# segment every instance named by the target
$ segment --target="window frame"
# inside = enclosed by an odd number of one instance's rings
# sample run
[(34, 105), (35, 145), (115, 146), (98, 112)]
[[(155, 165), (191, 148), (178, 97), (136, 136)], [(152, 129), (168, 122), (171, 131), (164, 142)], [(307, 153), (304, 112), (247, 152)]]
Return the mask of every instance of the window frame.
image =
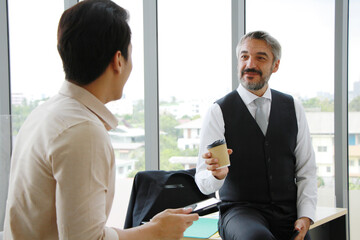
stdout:
[[(5, 34), (0, 34), (0, 103), (0, 116), (11, 116), (11, 105), (10, 82), (10, 70), (9, 47), (8, 15), (8, 6), (6, 0), (0, 0), (0, 32)], [(10, 136), (9, 138), (3, 141), (2, 136), (0, 139), (0, 156), (5, 157), (0, 159), (0, 227), (0, 231), (3, 231), (3, 227), (5, 214), (6, 201), (7, 197), (9, 176), (10, 166), (10, 156), (12, 145), (11, 147), (11, 118), (10, 117), (2, 121), (0, 127), (2, 135), (4, 130), (6, 136)]]

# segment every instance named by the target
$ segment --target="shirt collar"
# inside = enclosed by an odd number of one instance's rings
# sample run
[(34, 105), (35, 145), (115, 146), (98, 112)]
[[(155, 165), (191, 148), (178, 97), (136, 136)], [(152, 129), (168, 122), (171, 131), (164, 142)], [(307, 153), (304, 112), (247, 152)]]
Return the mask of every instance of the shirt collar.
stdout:
[(59, 94), (75, 99), (81, 103), (96, 115), (104, 124), (104, 125), (108, 131), (117, 127), (118, 121), (115, 116), (111, 113), (101, 101), (88, 91), (81, 87), (66, 80), (63, 84), (59, 92)]
[[(243, 87), (242, 84), (239, 84), (237, 91), (244, 102), (246, 106), (247, 105), (248, 105), (254, 101), (258, 96), (252, 93)], [(262, 97), (267, 99), (271, 101), (272, 97), (271, 96), (271, 91), (269, 85), (266, 91)]]

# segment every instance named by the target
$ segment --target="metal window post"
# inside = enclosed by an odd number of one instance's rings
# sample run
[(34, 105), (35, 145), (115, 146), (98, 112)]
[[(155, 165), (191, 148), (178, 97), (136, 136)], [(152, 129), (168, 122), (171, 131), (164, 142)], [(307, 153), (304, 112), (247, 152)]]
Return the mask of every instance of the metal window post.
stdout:
[(237, 44), (241, 37), (245, 34), (246, 30), (246, 16), (245, 11), (246, 13), (245, 4), (245, 0), (232, 0), (231, 5), (231, 22), (232, 26), (231, 30), (232, 38), (231, 36), (232, 46), (231, 48), (232, 50), (231, 54), (232, 58), (232, 88), (233, 90), (237, 88), (239, 83), (238, 79), (237, 60), (236, 54), (235, 52)]
[(143, 0), (143, 11), (144, 33), (144, 92), (145, 130), (145, 170), (158, 170), (160, 166), (159, 162), (160, 158), (159, 149), (159, 101), (158, 72), (158, 41), (157, 10), (157, 0)]
[(0, 0), (0, 87), (0, 135), (1, 133), (0, 140), (0, 231), (2, 231), (4, 222), (6, 202), (7, 197), (10, 165), (11, 141), (11, 119), (10, 117), (11, 113), (10, 86), (10, 80), (9, 57), (9, 45), (8, 41), (9, 37), (8, 24), (8, 9), (6, 0)]
[[(334, 110), (335, 120), (334, 118), (335, 134), (334, 144), (335, 150), (335, 185), (336, 207), (349, 208), (348, 169), (348, 89), (348, 32), (349, 4), (348, 0), (335, 0), (335, 55), (334, 53), (335, 58), (334, 67), (335, 71), (334, 76), (335, 76), (334, 83)], [(346, 225), (347, 239), (349, 239), (349, 217), (347, 214)]]

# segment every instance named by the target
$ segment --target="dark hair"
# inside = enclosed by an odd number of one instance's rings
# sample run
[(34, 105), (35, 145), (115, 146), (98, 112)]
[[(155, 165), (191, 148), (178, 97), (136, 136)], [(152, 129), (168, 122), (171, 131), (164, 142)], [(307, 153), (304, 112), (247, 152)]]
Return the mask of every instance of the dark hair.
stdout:
[(57, 47), (62, 60), (66, 79), (80, 85), (86, 85), (90, 83), (100, 76), (106, 69), (115, 53), (119, 50), (124, 58), (128, 60), (128, 49), (131, 39), (131, 31), (127, 22), (128, 18), (128, 14), (126, 10), (109, 0), (85, 0), (75, 5), (64, 12), (61, 17), (58, 28), (58, 42)]
[(238, 43), (236, 50), (236, 54), (238, 58), (240, 48), (246, 39), (256, 39), (265, 41), (272, 49), (272, 52), (274, 56), (273, 63), (274, 63), (281, 58), (281, 46), (279, 42), (273, 37), (271, 35), (264, 31), (252, 31), (254, 32), (250, 32), (243, 36)]

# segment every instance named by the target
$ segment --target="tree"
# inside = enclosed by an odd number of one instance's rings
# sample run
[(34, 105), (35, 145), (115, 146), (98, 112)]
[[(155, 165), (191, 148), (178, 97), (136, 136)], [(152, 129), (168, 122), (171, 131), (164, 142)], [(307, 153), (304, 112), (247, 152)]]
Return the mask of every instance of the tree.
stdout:
[(176, 119), (174, 115), (167, 113), (165, 114), (161, 114), (159, 117), (159, 125), (160, 131), (165, 132), (165, 133), (170, 135), (176, 137), (176, 138), (180, 136), (180, 130), (175, 128), (179, 123)]
[(144, 128), (144, 105), (143, 100), (138, 100), (133, 106), (133, 114), (125, 114), (120, 116), (116, 116), (120, 119), (122, 119), (128, 123), (133, 127), (142, 128)]
[(349, 111), (355, 112), (359, 112), (360, 110), (360, 96), (359, 96), (355, 98), (349, 103)]
[(307, 100), (302, 100), (302, 104), (304, 108), (316, 108), (320, 109), (321, 112), (333, 112), (334, 110), (334, 101), (326, 98), (320, 99), (322, 98), (314, 97), (316, 98), (305, 99)]
[(16, 136), (21, 126), (28, 116), (38, 105), (44, 101), (46, 101), (48, 98), (44, 99), (31, 101), (26, 100), (28, 99), (23, 99), (22, 103), (19, 105), (12, 105), (11, 111), (12, 119), (12, 124), (13, 134)]

